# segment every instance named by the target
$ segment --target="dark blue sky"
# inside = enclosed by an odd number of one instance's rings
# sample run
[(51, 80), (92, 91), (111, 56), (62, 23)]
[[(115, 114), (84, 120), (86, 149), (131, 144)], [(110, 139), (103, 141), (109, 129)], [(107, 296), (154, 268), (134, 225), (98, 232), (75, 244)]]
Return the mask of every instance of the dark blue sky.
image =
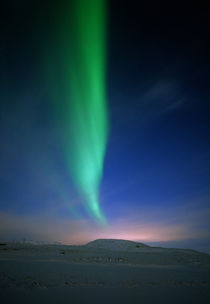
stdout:
[[(110, 133), (104, 167), (104, 174), (101, 186), (101, 206), (108, 219), (109, 227), (95, 229), (95, 225), (82, 207), (81, 200), (73, 186), (63, 155), (60, 137), (66, 128), (65, 124), (58, 124), (54, 117), (52, 107), (43, 81), (42, 58), (43, 48), (37, 46), (41, 41), (47, 44), (46, 37), (53, 39), (49, 32), (51, 17), (49, 7), (50, 3), (32, 2), (28, 4), (23, 0), (18, 5), (13, 1), (5, 7), (2, 23), (3, 32), (0, 51), (1, 63), (0, 166), (0, 208), (1, 224), (0, 237), (13, 239), (24, 237), (67, 242), (80, 242), (99, 237), (117, 237), (149, 242), (166, 242), (171, 245), (192, 247), (209, 251), (207, 244), (210, 237), (209, 215), (210, 207), (209, 197), (210, 191), (210, 143), (209, 139), (210, 123), (209, 117), (210, 107), (209, 69), (210, 65), (208, 37), (208, 31), (210, 12), (205, 9), (195, 8), (190, 11), (174, 7), (173, 12), (167, 8), (140, 6), (138, 2), (109, 1), (108, 41), (108, 61), (107, 84), (110, 125)], [(42, 231), (33, 223), (41, 223)], [(60, 228), (56, 231), (55, 222)]]

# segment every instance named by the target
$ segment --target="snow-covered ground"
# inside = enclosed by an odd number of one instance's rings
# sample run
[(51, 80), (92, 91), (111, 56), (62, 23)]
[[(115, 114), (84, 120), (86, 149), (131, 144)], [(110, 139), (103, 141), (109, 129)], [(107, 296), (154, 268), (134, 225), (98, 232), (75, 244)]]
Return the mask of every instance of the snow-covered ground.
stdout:
[(179, 303), (210, 303), (210, 255), (186, 249), (169, 249), (158, 247), (151, 247), (144, 244), (121, 240), (97, 240), (82, 246), (75, 246), (22, 243), (16, 243), (0, 244), (0, 298), (5, 301), (1, 303), (43, 303), (50, 301), (50, 303), (87, 303), (91, 302), (108, 303)]

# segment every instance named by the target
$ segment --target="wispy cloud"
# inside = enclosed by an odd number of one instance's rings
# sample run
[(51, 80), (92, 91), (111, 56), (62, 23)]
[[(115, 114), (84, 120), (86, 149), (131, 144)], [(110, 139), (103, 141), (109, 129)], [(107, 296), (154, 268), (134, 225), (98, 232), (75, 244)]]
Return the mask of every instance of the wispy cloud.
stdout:
[(123, 111), (126, 111), (125, 115), (122, 115), (123, 112), (121, 103), (119, 103), (119, 107), (115, 107), (113, 110), (114, 116), (117, 116), (118, 123), (122, 124), (126, 124), (129, 122), (135, 123), (135, 121), (139, 123), (144, 123), (155, 119), (163, 115), (165, 115), (173, 111), (180, 109), (188, 103), (187, 97), (180, 84), (177, 79), (171, 79), (170, 77), (157, 80), (140, 88), (135, 88), (135, 91), (129, 97), (123, 96), (119, 96), (115, 98), (129, 98), (130, 102), (128, 107)]
[(145, 118), (155, 117), (160, 115), (177, 109), (183, 106), (186, 100), (186, 99), (183, 95), (183, 93), (178, 82), (174, 80), (167, 80), (163, 79), (159, 80), (148, 87), (146, 91), (140, 94), (138, 98), (139, 102), (137, 103), (140, 111), (146, 116)]

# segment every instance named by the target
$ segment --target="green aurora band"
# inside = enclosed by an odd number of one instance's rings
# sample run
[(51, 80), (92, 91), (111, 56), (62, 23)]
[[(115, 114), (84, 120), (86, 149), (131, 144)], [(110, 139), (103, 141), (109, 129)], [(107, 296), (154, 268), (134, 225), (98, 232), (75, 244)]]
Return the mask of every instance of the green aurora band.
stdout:
[(105, 152), (106, 148), (108, 132), (108, 125), (106, 99), (106, 0), (75, 0), (73, 7), (70, 33), (68, 44), (68, 64), (66, 65), (67, 91), (67, 102), (66, 113), (69, 124), (69, 144), (67, 144), (67, 154), (68, 164), (74, 184), (82, 196), (84, 201), (84, 205), (89, 214), (98, 222), (104, 224), (106, 223), (106, 219), (100, 208), (99, 201), (99, 188), (102, 176)]

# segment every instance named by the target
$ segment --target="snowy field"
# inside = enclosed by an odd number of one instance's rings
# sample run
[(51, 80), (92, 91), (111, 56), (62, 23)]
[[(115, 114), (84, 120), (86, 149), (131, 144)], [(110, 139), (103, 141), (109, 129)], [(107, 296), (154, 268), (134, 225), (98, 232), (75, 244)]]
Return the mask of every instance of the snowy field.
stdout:
[(45, 245), (39, 245), (23, 243), (0, 243), (0, 295), (1, 303), (102, 303), (196, 303), (210, 303), (210, 255), (191, 250), (179, 249), (168, 249), (157, 247), (151, 247), (140, 243), (118, 240), (97, 240), (83, 246)]

